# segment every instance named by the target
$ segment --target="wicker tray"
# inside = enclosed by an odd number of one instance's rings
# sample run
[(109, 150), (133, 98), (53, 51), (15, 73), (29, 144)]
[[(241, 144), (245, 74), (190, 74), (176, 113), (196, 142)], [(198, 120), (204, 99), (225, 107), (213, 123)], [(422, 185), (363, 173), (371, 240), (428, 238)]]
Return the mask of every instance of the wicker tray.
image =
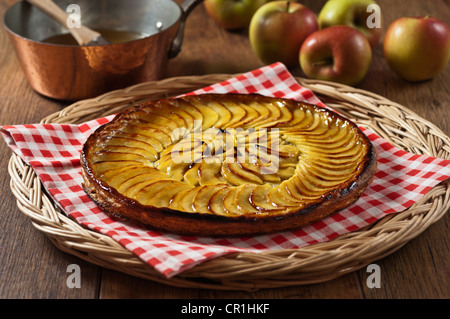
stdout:
[[(19, 209), (30, 218), (34, 227), (46, 234), (59, 249), (94, 264), (141, 278), (147, 279), (173, 286), (225, 290), (256, 290), (261, 288), (282, 287), (323, 282), (357, 270), (395, 251), (443, 217), (450, 207), (450, 179), (440, 183), (410, 208), (402, 212), (390, 215), (365, 228), (339, 237), (331, 241), (299, 249), (289, 249), (258, 253), (236, 253), (209, 260), (168, 280), (108, 236), (86, 229), (60, 211), (43, 189), (40, 181), (33, 170), (22, 161), (17, 155), (13, 154), (9, 162), (12, 192), (16, 196)], [(409, 152), (450, 159), (450, 138), (432, 124), (421, 118), (406, 108), (373, 93), (334, 83), (296, 78), (302, 86), (312, 89), (322, 101), (362, 126), (369, 128), (395, 145)], [(41, 123), (78, 123), (116, 113), (123, 109), (152, 99), (178, 95), (227, 79), (232, 76), (227, 73), (193, 77), (178, 77), (136, 85), (123, 90), (113, 91), (93, 99), (79, 101), (58, 112), (43, 119)]]

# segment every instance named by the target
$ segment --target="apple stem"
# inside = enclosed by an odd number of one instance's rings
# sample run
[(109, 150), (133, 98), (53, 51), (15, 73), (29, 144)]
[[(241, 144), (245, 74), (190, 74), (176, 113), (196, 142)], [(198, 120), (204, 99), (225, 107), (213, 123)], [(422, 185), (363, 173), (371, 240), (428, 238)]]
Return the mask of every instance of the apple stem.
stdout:
[(291, 1), (287, 1), (286, 8), (286, 12), (289, 12), (290, 2)]

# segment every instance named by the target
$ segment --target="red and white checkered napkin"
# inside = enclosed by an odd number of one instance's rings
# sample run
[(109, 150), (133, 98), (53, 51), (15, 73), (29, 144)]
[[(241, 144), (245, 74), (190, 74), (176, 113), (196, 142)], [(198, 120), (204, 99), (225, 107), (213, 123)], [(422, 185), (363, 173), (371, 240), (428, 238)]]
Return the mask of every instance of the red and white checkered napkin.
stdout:
[[(168, 278), (207, 260), (232, 252), (245, 251), (254, 253), (270, 250), (298, 248), (307, 245), (330, 240), (342, 234), (353, 231), (372, 223), (386, 215), (404, 210), (410, 206), (440, 181), (450, 178), (450, 161), (432, 157), (410, 154), (393, 146), (372, 132), (364, 130), (375, 146), (378, 156), (378, 168), (374, 180), (359, 200), (349, 208), (313, 224), (298, 230), (244, 238), (224, 238), (190, 237), (144, 229), (132, 224), (116, 221), (108, 217), (88, 197), (81, 188), (82, 179), (80, 169), (80, 152), (82, 145), (87, 138), (98, 126), (112, 120), (112, 116), (77, 125), (51, 124), (3, 126), (0, 131), (10, 148), (35, 170), (45, 187), (64, 212), (76, 219), (80, 224), (111, 237), (145, 261)], [(257, 92), (264, 95), (290, 98), (323, 105), (311, 91), (301, 87), (281, 63), (267, 66), (189, 94), (199, 94), (209, 92), (225, 93), (230, 92), (250, 93)]]

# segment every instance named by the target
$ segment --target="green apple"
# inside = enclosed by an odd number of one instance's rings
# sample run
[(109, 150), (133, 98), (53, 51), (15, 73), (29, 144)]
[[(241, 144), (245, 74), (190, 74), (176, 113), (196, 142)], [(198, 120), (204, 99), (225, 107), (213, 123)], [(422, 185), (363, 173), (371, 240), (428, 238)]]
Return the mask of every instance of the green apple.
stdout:
[(319, 14), (318, 18), (319, 28), (322, 29), (332, 26), (339, 25), (347, 25), (355, 28), (362, 32), (368, 39), (373, 49), (380, 41), (383, 31), (381, 10), (377, 3), (373, 0), (329, 0), (323, 7)]
[(431, 79), (443, 70), (448, 64), (450, 57), (450, 30), (448, 25), (438, 18), (428, 17), (403, 17), (396, 20), (390, 25), (386, 32), (383, 44), (384, 55), (391, 69), (402, 78), (409, 81), (419, 81)]
[(368, 40), (361, 32), (354, 28), (347, 26), (332, 26), (313, 33), (305, 40), (301, 47), (299, 57), (301, 68), (307, 77), (315, 79), (331, 81), (341, 83), (348, 85), (356, 85), (364, 78), (369, 69), (372, 58), (372, 50)]
[(274, 1), (266, 4), (259, 8), (254, 15), (251, 21), (249, 31), (249, 37), (252, 48), (261, 61), (268, 65), (277, 62), (281, 62), (289, 68), (299, 66), (298, 55), (301, 46), (306, 37), (318, 29), (318, 25), (316, 16), (312, 10), (302, 4), (290, 1)]
[(218, 24), (224, 28), (230, 30), (235, 30), (248, 27), (252, 17), (258, 8), (272, 0), (205, 0), (204, 5), (207, 12), (216, 22)]

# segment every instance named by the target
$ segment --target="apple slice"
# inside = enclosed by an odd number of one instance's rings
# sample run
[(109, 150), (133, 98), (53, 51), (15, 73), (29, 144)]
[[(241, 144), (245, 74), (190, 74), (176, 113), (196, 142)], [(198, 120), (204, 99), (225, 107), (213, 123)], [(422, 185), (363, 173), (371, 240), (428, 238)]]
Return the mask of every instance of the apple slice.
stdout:
[(163, 145), (164, 148), (172, 144), (171, 132), (168, 132), (159, 128), (140, 125), (127, 125), (123, 127), (122, 131), (126, 134), (133, 134), (138, 133), (142, 136), (143, 135), (145, 139), (153, 138)]
[(309, 127), (314, 120), (314, 116), (310, 109), (309, 108), (305, 108), (303, 113), (302, 120), (296, 124), (294, 128), (290, 128), (288, 132), (285, 132), (285, 134), (291, 135), (296, 135), (304, 130)]
[[(246, 115), (239, 121), (233, 123), (232, 127), (239, 128), (245, 127), (246, 124), (251, 122), (259, 118), (260, 114), (253, 108), (249, 106), (244, 103), (235, 103), (230, 101), (226, 103), (227, 108), (235, 109), (240, 108), (241, 108), (245, 111)], [(229, 124), (227, 127), (231, 127)]]
[(240, 178), (247, 183), (259, 184), (263, 184), (263, 182), (261, 178), (253, 171), (244, 169), (244, 167), (238, 163), (231, 163), (227, 164), (224, 164), (228, 166), (229, 171)]
[(159, 170), (166, 174), (168, 176), (176, 180), (181, 181), (183, 180), (185, 172), (186, 172), (190, 164), (181, 162), (182, 163), (176, 163), (170, 160), (167, 160), (159, 165), (157, 168)]
[(147, 164), (151, 162), (146, 158), (141, 155), (137, 154), (134, 154), (126, 152), (117, 152), (109, 151), (103, 150), (105, 151), (97, 151), (92, 154), (92, 160), (95, 162), (113, 162), (117, 161), (121, 162), (128, 161), (140, 162), (144, 164)]
[(117, 153), (125, 153), (134, 154), (140, 156), (147, 159), (148, 161), (153, 162), (158, 159), (158, 153), (154, 150), (150, 148), (144, 149), (140, 147), (129, 146), (125, 146), (108, 144), (106, 147), (107, 147), (109, 151)]
[(261, 116), (256, 120), (251, 123), (253, 128), (261, 128), (266, 127), (266, 123), (270, 123), (277, 119), (281, 117), (281, 111), (279, 107), (274, 105), (271, 103), (267, 103), (256, 101), (251, 105), (261, 110), (267, 110), (264, 112), (260, 111), (261, 113), (259, 114), (263, 114), (266, 116)]
[[(105, 166), (105, 169), (100, 177), (104, 180), (106, 181), (112, 178), (122, 174), (129, 174), (124, 177), (125, 179), (134, 174), (134, 172), (147, 169), (147, 167), (141, 164), (137, 166), (135, 163), (126, 163), (128, 164), (126, 165), (118, 166), (112, 167), (114, 166), (109, 166), (107, 169)], [(103, 163), (109, 164), (110, 162), (105, 162)], [(121, 163), (125, 163), (127, 162), (118, 162)]]
[(134, 152), (142, 155), (149, 158), (153, 161), (158, 158), (158, 154), (156, 150), (150, 145), (144, 142), (135, 139), (113, 136), (111, 136), (107, 141), (108, 148), (112, 148), (117, 151), (125, 149), (130, 147), (130, 152)]
[(228, 187), (226, 184), (219, 184), (215, 185), (207, 185), (201, 188), (197, 194), (195, 196), (193, 200), (193, 207), (194, 211), (201, 213), (207, 214), (211, 214), (210, 200), (213, 195), (221, 189)]
[(281, 184), (277, 186), (278, 192), (283, 198), (284, 199), (296, 206), (301, 207), (302, 205), (302, 198), (298, 198), (298, 194), (295, 190), (291, 193), (291, 188), (288, 187), (290, 183), (289, 184), (289, 180), (284, 180)]
[(184, 181), (193, 186), (198, 186), (200, 177), (199, 176), (199, 171), (201, 163), (192, 163), (188, 168), (188, 169), (184, 175)]
[(297, 145), (291, 144), (279, 144), (278, 147), (278, 152), (281, 157), (291, 157), (296, 158), (299, 156), (300, 152), (300, 151)]
[(231, 191), (234, 187), (224, 187), (219, 190), (211, 196), (208, 204), (210, 209), (211, 213), (218, 215), (225, 216), (223, 215), (228, 215), (228, 213), (224, 206), (224, 200), (227, 193)]
[(149, 147), (153, 148), (157, 153), (159, 153), (164, 150), (164, 145), (158, 140), (153, 137), (144, 135), (139, 133), (128, 133), (120, 131), (121, 132), (117, 131), (116, 133), (115, 131), (114, 137), (120, 138), (124, 138), (132, 140), (135, 140), (141, 143), (143, 143)]
[(108, 184), (117, 189), (121, 189), (123, 194), (128, 197), (133, 198), (141, 191), (141, 189), (151, 184), (156, 181), (161, 180), (171, 180), (162, 173), (156, 170), (152, 171), (148, 171), (143, 174), (136, 175), (139, 173), (134, 171), (132, 175), (122, 173), (120, 177), (116, 175), (108, 180)]
[(153, 170), (146, 170), (141, 172), (138, 170), (132, 170), (131, 174), (127, 174), (121, 173), (122, 177), (119, 179), (115, 176), (109, 179), (109, 185), (113, 186), (118, 192), (123, 194), (132, 195), (132, 189), (130, 192), (126, 192), (133, 187), (133, 190), (138, 185), (158, 179), (169, 179), (168, 177), (156, 172)]
[(242, 121), (247, 115), (247, 114), (246, 110), (239, 105), (235, 103), (225, 103), (224, 106), (231, 112), (232, 116), (230, 122), (224, 125), (223, 128), (233, 128), (237, 127), (236, 124)]
[(137, 201), (145, 205), (153, 206), (158, 207), (167, 207), (170, 201), (174, 195), (185, 189), (189, 188), (189, 186), (181, 182), (172, 180), (160, 180), (150, 184), (143, 188), (137, 193), (135, 197)]
[(299, 202), (287, 196), (284, 187), (280, 187), (283, 183), (279, 185), (275, 187), (274, 187), (269, 191), (267, 197), (268, 195), (269, 200), (276, 204), (278, 206), (282, 206), (286, 207), (297, 206), (299, 205)]
[(224, 197), (223, 202), (223, 206), (227, 216), (239, 216), (243, 213), (242, 212), (238, 207), (238, 203), (236, 201), (236, 197), (239, 191), (241, 190), (242, 186), (237, 186), (239, 187), (231, 187)]
[(202, 185), (213, 185), (223, 183), (225, 182), (225, 180), (221, 175), (221, 169), (222, 163), (214, 162), (208, 163), (210, 162), (202, 161), (199, 166), (198, 170), (199, 184)]
[(193, 188), (189, 191), (183, 194), (185, 195), (180, 199), (179, 204), (180, 210), (186, 212), (195, 212), (193, 205), (194, 199), (196, 195), (203, 187), (207, 187), (208, 186), (204, 186), (200, 187), (195, 187)]
[(252, 173), (249, 171), (245, 170), (240, 166), (236, 163), (224, 163), (221, 168), (221, 172), (223, 177), (231, 184), (237, 186), (249, 183), (262, 184), (263, 182), (257, 175)]
[(121, 169), (125, 169), (133, 167), (144, 167), (146, 166), (139, 162), (120, 161), (116, 161), (118, 162), (101, 162), (93, 163), (93, 171), (97, 172), (98, 176), (102, 177), (109, 174), (114, 174)]
[(159, 106), (154, 106), (151, 108), (142, 108), (130, 113), (126, 116), (127, 118), (136, 119), (144, 123), (149, 124), (157, 125), (161, 127), (165, 127), (171, 131), (182, 126), (186, 127), (187, 125), (184, 119), (180, 116), (176, 114), (171, 114), (168, 108), (163, 109)]
[(133, 127), (137, 127), (139, 131), (147, 129), (153, 129), (157, 131), (161, 131), (170, 136), (172, 135), (172, 131), (176, 128), (174, 123), (168, 119), (166, 120), (172, 125), (163, 125), (163, 120), (164, 119), (159, 118), (159, 121), (162, 122), (162, 123), (157, 123), (156, 120), (158, 118), (155, 114), (155, 121), (150, 122), (149, 120), (144, 119), (137, 117), (127, 118), (123, 119), (127, 121), (127, 126)]
[(169, 201), (168, 208), (180, 211), (180, 210), (182, 210), (181, 206), (181, 201), (186, 194), (192, 190), (195, 187), (191, 186), (190, 187), (176, 193)]
[(283, 125), (279, 126), (280, 130), (285, 130), (289, 131), (293, 129), (295, 127), (300, 125), (304, 119), (305, 117), (305, 112), (304, 108), (300, 107), (293, 110), (291, 110), (292, 114), (292, 117), (290, 121), (283, 123)]
[(147, 110), (151, 117), (151, 113), (159, 114), (165, 116), (169, 118), (173, 121), (177, 123), (177, 127), (183, 127), (190, 131), (194, 125), (194, 120), (193, 116), (181, 108), (178, 107), (171, 103), (162, 100), (158, 102), (155, 106)]
[(237, 192), (235, 202), (236, 200), (238, 210), (242, 212), (242, 214), (250, 215), (251, 214), (257, 213), (260, 211), (254, 207), (250, 201), (251, 195), (256, 185), (252, 184), (246, 184), (239, 188), (241, 189)]
[(195, 123), (203, 123), (203, 115), (201, 111), (193, 105), (184, 99), (179, 99), (175, 100), (171, 100), (170, 103), (176, 107), (178, 109), (180, 109), (189, 114), (192, 118), (194, 122), (194, 127), (192, 128), (196, 128)]
[(193, 107), (200, 111), (202, 115), (202, 129), (205, 130), (215, 125), (219, 119), (219, 115), (211, 108), (201, 103), (201, 99), (190, 97), (192, 98), (188, 101), (187, 99), (183, 98), (184, 102), (191, 105)]
[(268, 196), (269, 192), (274, 188), (268, 184), (264, 184), (262, 185), (256, 185), (252, 190), (250, 195), (249, 200), (251, 204), (256, 210), (261, 211), (269, 211), (282, 209), (283, 207), (278, 205), (270, 200)]
[(218, 128), (222, 128), (231, 121), (232, 117), (232, 114), (229, 109), (222, 104), (215, 101), (209, 96), (205, 95), (199, 95), (198, 100), (205, 104), (213, 110), (219, 115), (219, 119), (217, 121), (214, 126)]

